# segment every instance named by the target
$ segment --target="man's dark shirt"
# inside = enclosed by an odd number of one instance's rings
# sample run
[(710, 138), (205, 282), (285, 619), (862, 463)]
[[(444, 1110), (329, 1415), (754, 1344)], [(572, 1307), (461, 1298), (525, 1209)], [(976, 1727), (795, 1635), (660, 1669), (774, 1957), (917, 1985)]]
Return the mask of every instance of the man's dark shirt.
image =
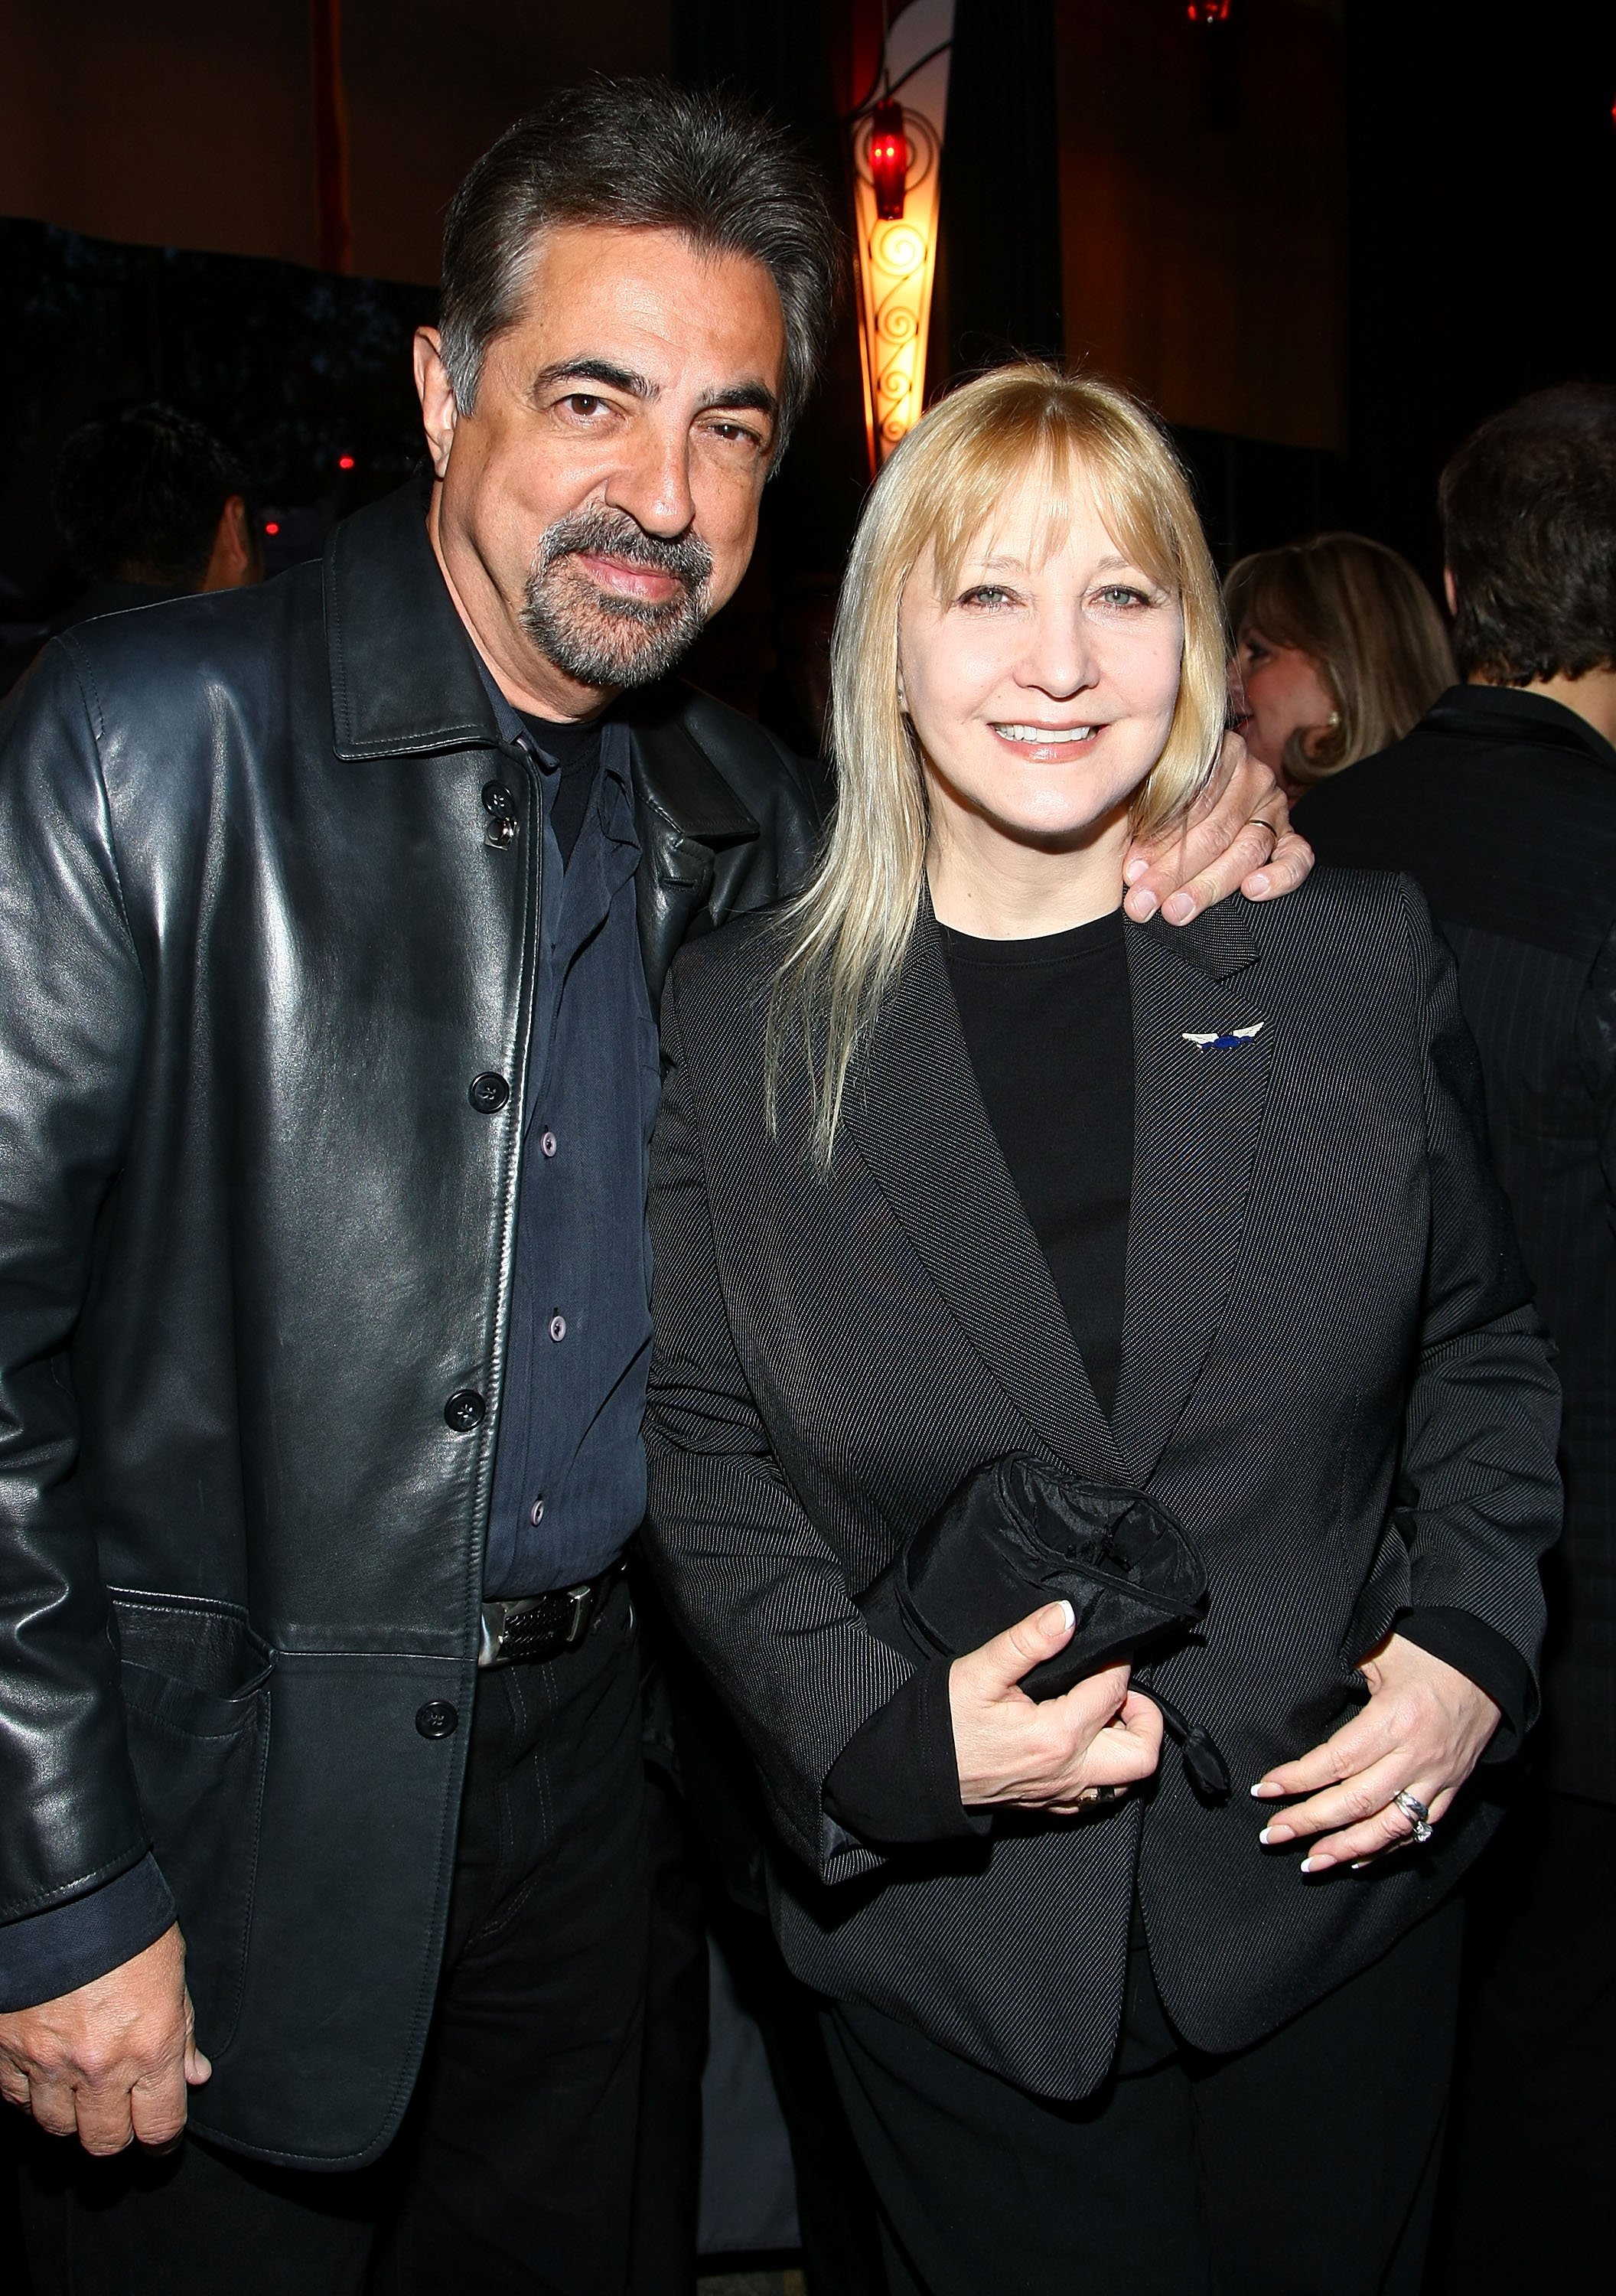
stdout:
[(612, 720), (581, 728), (520, 716), (490, 689), (503, 729), (538, 761), (545, 832), (542, 931), (524, 1130), (508, 1357), (495, 1463), (484, 1587), (490, 1596), (524, 1596), (586, 1580), (615, 1561), (643, 1515), (645, 1472), (640, 1433), (650, 1342), (649, 1254), (643, 1210), (659, 1078), (657, 1037), (640, 950), (633, 877), (641, 851), (633, 817), (628, 728)]

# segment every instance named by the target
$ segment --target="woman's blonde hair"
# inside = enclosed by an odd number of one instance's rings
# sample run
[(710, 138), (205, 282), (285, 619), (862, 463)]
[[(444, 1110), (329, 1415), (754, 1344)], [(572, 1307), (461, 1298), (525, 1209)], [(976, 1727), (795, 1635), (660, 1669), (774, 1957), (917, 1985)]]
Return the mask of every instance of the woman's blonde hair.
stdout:
[(1457, 677), (1448, 637), (1434, 601), (1412, 566), (1396, 552), (1363, 536), (1341, 532), (1249, 555), (1231, 568), (1224, 586), (1228, 617), (1236, 638), (1253, 629), (1272, 645), (1299, 648), (1314, 662), (1334, 703), (1334, 721), (1310, 750), (1309, 736), (1318, 729), (1298, 728), (1287, 740), (1282, 760), (1285, 774), (1302, 790), (1402, 738)]
[(968, 547), (1029, 472), (1042, 483), (1045, 512), (1035, 545), (1045, 557), (1062, 547), (1074, 504), (1091, 495), (1112, 539), (1181, 604), (1184, 632), (1179, 691), (1167, 740), (1131, 808), (1137, 828), (1157, 829), (1185, 812), (1218, 758), (1226, 716), (1226, 643), (1219, 588), (1184, 471), (1152, 415), (1119, 387), (1032, 363), (999, 369), (964, 384), (932, 409), (891, 456), (871, 492), (855, 537), (840, 596), (832, 645), (829, 729), (838, 788), (834, 820), (815, 874), (779, 921), (787, 948), (772, 986), (767, 1067), (771, 1118), (787, 1038), (804, 1046), (816, 1079), (815, 1155), (828, 1164), (842, 1110), (849, 1068), (901, 969), (918, 916), (931, 829), (921, 750), (900, 703), (899, 615), (906, 584), (930, 547), (940, 600), (953, 587)]

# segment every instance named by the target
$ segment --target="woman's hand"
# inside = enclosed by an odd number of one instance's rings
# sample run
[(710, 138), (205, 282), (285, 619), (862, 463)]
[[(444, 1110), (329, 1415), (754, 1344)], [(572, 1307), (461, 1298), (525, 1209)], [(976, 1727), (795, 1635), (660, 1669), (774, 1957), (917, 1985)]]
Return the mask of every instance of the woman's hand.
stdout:
[(1185, 821), (1155, 841), (1135, 840), (1124, 860), (1125, 910), (1137, 922), (1145, 922), (1159, 906), (1169, 923), (1182, 924), (1237, 890), (1254, 901), (1293, 892), (1304, 880), (1313, 865), (1313, 850), (1289, 825), (1288, 802), (1270, 770), (1250, 757), (1238, 734), (1226, 734), (1218, 767)]
[(1401, 1789), (1426, 1807), (1432, 1824), (1441, 1821), (1499, 1724), (1499, 1709), (1468, 1677), (1394, 1632), (1360, 1666), (1372, 1694), (1366, 1707), (1329, 1739), (1296, 1761), (1277, 1767), (1251, 1789), (1261, 1800), (1303, 1793), (1311, 1797), (1270, 1820), (1260, 1837), (1269, 1846), (1323, 1833), (1302, 1864), (1310, 1874), (1345, 1862), (1359, 1865), (1411, 1842), (1415, 1823), (1392, 1799)]
[(1155, 1772), (1159, 1755), (1163, 1720), (1154, 1703), (1129, 1688), (1129, 1668), (1120, 1664), (1085, 1679), (1060, 1697), (1036, 1702), (1018, 1688), (1022, 1677), (1065, 1647), (1073, 1628), (1070, 1605), (1059, 1602), (1034, 1612), (985, 1644), (953, 1661), (950, 1672), (950, 1697), (962, 1800), (967, 1805), (1015, 1804), (1066, 1816)]

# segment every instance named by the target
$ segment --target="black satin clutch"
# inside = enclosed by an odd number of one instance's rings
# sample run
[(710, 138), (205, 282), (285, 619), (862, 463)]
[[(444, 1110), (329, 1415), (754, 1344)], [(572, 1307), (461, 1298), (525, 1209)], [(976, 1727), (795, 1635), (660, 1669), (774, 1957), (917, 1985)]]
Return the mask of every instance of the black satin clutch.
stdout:
[[(1024, 1677), (1021, 1687), (1035, 1700), (1060, 1695), (1096, 1671), (1126, 1658), (1138, 1669), (1172, 1637), (1199, 1623), (1209, 1602), (1205, 1566), (1193, 1538), (1156, 1500), (1135, 1488), (1094, 1481), (1023, 1455), (1007, 1455), (976, 1468), (859, 1600), (871, 1630), (920, 1664), (967, 1653), (1044, 1604), (1065, 1598), (1073, 1607), (1076, 1625), (1065, 1648)], [(1139, 1683), (1159, 1704), (1199, 1792), (1219, 1799), (1228, 1792), (1228, 1775), (1215, 1748), (1147, 1682)]]

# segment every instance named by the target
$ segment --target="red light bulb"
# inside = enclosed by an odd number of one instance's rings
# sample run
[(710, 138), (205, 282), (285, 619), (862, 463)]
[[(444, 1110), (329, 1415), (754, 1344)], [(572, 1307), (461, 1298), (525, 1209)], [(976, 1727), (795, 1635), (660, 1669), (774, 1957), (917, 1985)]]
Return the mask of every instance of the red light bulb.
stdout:
[(266, 535), (271, 537), (278, 535), (281, 529), (279, 521), (273, 520), (269, 520), (265, 522), (264, 531)]
[(1210, 26), (1227, 22), (1230, 18), (1231, 0), (1189, 0), (1186, 13), (1189, 21)]
[(338, 459), (338, 466), (340, 471), (352, 471), (355, 467), (355, 457), (351, 455), (342, 455)]
[(902, 106), (889, 97), (873, 106), (869, 151), (871, 176), (876, 196), (877, 217), (883, 220), (895, 220), (903, 217), (909, 159), (909, 143), (904, 130)]

